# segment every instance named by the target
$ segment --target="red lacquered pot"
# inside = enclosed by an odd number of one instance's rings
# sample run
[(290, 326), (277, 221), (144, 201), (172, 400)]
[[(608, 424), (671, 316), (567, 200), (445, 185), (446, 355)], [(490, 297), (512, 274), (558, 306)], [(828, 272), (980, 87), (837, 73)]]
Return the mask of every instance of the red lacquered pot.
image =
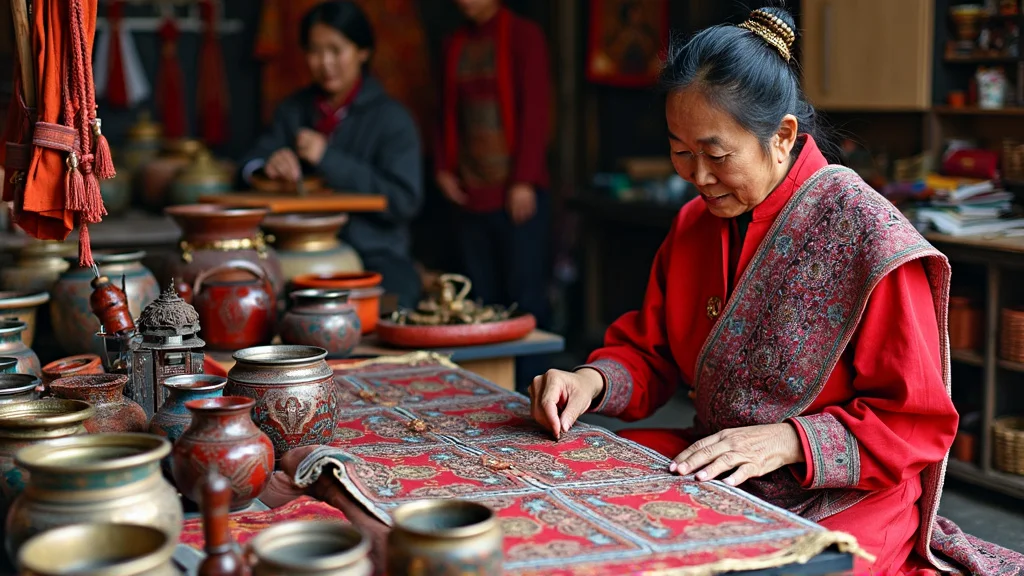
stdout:
[[(272, 284), (267, 274), (260, 266), (244, 260), (235, 260), (202, 272), (197, 276), (192, 290), (193, 304), (199, 316), (201, 328), (201, 336), (209, 349), (232, 351), (270, 343), (273, 337), (276, 305)], [(251, 274), (252, 278), (223, 280), (216, 276), (233, 271), (242, 271)]]
[(172, 456), (172, 466), (174, 481), (181, 494), (196, 503), (200, 501), (202, 487), (200, 481), (211, 468), (230, 481), (232, 493), (230, 508), (234, 510), (244, 508), (257, 498), (269, 482), (274, 469), (274, 450), (270, 439), (254, 424), (251, 415), (255, 400), (235, 395), (187, 401), (185, 405), (192, 415), (191, 424), (174, 444)]

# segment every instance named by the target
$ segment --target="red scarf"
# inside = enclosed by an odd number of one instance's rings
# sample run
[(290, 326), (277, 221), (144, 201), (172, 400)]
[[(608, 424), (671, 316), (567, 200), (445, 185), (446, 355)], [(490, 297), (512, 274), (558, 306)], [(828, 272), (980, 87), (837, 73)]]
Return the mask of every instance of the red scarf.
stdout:
[(346, 116), (349, 107), (357, 96), (362, 84), (362, 75), (357, 80), (357, 81), (344, 100), (337, 106), (332, 105), (329, 99), (323, 95), (318, 95), (316, 101), (319, 117), (315, 124), (314, 128), (319, 132), (325, 135), (329, 136)]
[[(512, 15), (506, 8), (501, 8), (497, 15), (497, 30), (495, 42), (498, 98), (501, 111), (503, 129), (509, 154), (514, 150), (515, 138), (515, 118), (513, 80), (511, 57), (511, 38), (510, 31)], [(452, 167), (457, 166), (458, 150), (458, 123), (457, 72), (462, 50), (468, 38), (468, 31), (464, 26), (454, 34), (446, 58), (444, 96), (444, 152), (447, 166)]]

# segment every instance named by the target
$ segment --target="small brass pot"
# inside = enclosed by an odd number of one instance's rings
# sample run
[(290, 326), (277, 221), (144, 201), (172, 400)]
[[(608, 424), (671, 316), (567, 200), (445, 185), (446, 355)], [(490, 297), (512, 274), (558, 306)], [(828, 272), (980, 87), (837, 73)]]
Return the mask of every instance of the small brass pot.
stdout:
[(421, 574), (458, 574), (462, 576), (499, 576), (503, 574), (503, 536), (495, 514), (490, 508), (478, 503), (461, 500), (423, 500), (401, 505), (392, 512), (394, 526), (388, 537), (387, 560), (387, 573), (391, 576), (417, 576)]
[(254, 567), (253, 576), (369, 576), (374, 570), (369, 558), (370, 544), (366, 536), (350, 524), (316, 520), (285, 522), (265, 530), (251, 540), (248, 546)]
[(181, 576), (181, 571), (176, 568), (172, 560), (177, 541), (159, 529), (139, 525), (104, 523), (70, 525), (45, 531), (26, 542), (19, 553), (18, 564), (22, 574), (43, 576)]
[(170, 452), (171, 444), (156, 435), (133, 433), (117, 433), (65, 437), (31, 446), (18, 452), (14, 460), (18, 467), (28, 471), (30, 476), (24, 490), (11, 506), (6, 523), (6, 548), (10, 558), (16, 558), (21, 545), (31, 537), (47, 529), (71, 524), (110, 522), (151, 526), (164, 531), (176, 542), (182, 526), (183, 510), (175, 489), (162, 477), (159, 461)]

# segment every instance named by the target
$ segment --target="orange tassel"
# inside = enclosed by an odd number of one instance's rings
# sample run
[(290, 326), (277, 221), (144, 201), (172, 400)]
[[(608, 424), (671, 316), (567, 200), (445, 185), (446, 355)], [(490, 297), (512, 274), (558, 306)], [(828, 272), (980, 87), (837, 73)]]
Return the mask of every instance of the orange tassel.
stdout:
[(90, 240), (88, 226), (85, 221), (80, 219), (79, 242), (79, 265), (83, 268), (90, 268), (94, 265), (93, 256), (91, 250)]
[(113, 178), (116, 173), (107, 139), (99, 131), (98, 126), (99, 120), (97, 120), (95, 151), (95, 172), (98, 178), (104, 180)]
[(72, 211), (81, 211), (85, 209), (86, 201), (86, 186), (84, 179), (75, 162), (74, 166), (70, 167), (66, 175), (66, 184), (67, 192), (65, 209)]
[(87, 222), (98, 222), (106, 213), (103, 203), (98, 180), (95, 174), (88, 170), (84, 175), (85, 189), (85, 205), (83, 209), (83, 213)]

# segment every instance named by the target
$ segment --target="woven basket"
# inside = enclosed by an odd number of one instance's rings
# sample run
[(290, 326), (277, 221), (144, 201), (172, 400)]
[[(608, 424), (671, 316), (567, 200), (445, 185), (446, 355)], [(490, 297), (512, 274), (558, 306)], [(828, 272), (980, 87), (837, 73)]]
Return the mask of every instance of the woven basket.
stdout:
[(1002, 179), (1009, 180), (1024, 181), (1024, 145), (1013, 139), (1003, 139), (1002, 164)]
[(1004, 417), (994, 421), (993, 425), (994, 447), (994, 463), (996, 468), (1002, 471), (1020, 475), (1024, 475), (1024, 418), (1018, 417)]
[(1024, 307), (1001, 309), (1000, 336), (1000, 346), (999, 353), (1000, 357), (1011, 362), (1024, 363)]

